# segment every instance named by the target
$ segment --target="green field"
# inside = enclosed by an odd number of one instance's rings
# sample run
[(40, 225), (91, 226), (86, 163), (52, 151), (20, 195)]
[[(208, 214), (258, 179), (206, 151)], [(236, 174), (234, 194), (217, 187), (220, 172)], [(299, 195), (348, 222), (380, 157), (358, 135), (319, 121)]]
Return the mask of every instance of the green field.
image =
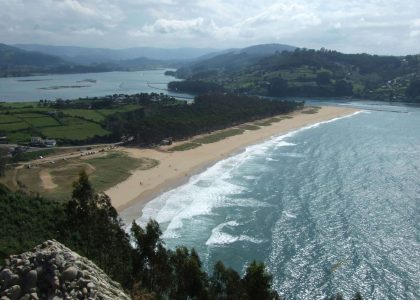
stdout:
[[(107, 156), (90, 159), (86, 161), (95, 168), (98, 172), (94, 172), (91, 177), (91, 181), (96, 189), (100, 191), (103, 191), (115, 185), (115, 184), (123, 181), (131, 175), (131, 171), (135, 169), (146, 170), (157, 166), (159, 162), (155, 160), (148, 158), (135, 159), (124, 154), (115, 152), (107, 155)], [(112, 165), (112, 168), (108, 167)]]
[(67, 109), (62, 111), (66, 115), (74, 117), (80, 117), (85, 119), (90, 120), (97, 122), (102, 122), (105, 118), (104, 114), (102, 114), (99, 112), (95, 110), (90, 110), (72, 109)]
[[(72, 184), (78, 177), (81, 171), (86, 171), (94, 187), (98, 191), (103, 191), (128, 178), (133, 170), (137, 169), (146, 170), (154, 167), (160, 162), (147, 158), (142, 158), (138, 159), (130, 157), (124, 153), (120, 152), (111, 152), (103, 156), (87, 159), (74, 158), (74, 159), (56, 161), (55, 163), (45, 163), (41, 165), (34, 165), (30, 168), (19, 168), (15, 170), (9, 170), (6, 177), (2, 178), (0, 182), (15, 190), (19, 188), (29, 193), (38, 194), (50, 199), (62, 201), (66, 201), (71, 194), (72, 188)], [(45, 176), (49, 178), (51, 186), (46, 186), (45, 180)]]
[(31, 136), (40, 136), (44, 138), (56, 139), (59, 144), (68, 144), (74, 142), (80, 143), (96, 136), (101, 137), (105, 137), (111, 133), (102, 127), (103, 123), (107, 116), (120, 112), (125, 112), (135, 110), (141, 108), (141, 105), (131, 104), (123, 105), (108, 109), (86, 109), (68, 108), (58, 109), (39, 106), (38, 103), (0, 103), (0, 135), (6, 135), (10, 143), (27, 144), (30, 140)]
[(260, 127), (255, 125), (249, 124), (246, 124), (238, 126), (238, 128), (245, 130), (256, 130), (260, 129)]
[(231, 129), (211, 134), (196, 139), (191, 142), (195, 143), (202, 144), (207, 144), (217, 142), (231, 136), (242, 134), (245, 131), (242, 129), (233, 128), (235, 129)]
[(197, 143), (193, 143), (187, 142), (189, 143), (185, 143), (169, 148), (169, 151), (185, 151), (199, 147), (202, 144)]
[(95, 136), (105, 136), (110, 133), (98, 124), (81, 119), (77, 118), (66, 117), (62, 119), (63, 125), (51, 127), (46, 127), (41, 129), (42, 135), (52, 139), (65, 140), (82, 141)]
[(0, 124), (11, 123), (19, 122), (20, 120), (20, 119), (13, 115), (9, 115), (3, 114), (0, 116)]
[(275, 117), (273, 118), (269, 118), (271, 119), (264, 120), (257, 122), (254, 123), (255, 125), (260, 126), (268, 126), (272, 125), (272, 123), (278, 122), (282, 120), (282, 118)]
[(57, 120), (51, 117), (47, 116), (39, 117), (39, 114), (38, 117), (26, 118), (24, 118), (26, 122), (35, 127), (50, 127), (59, 126), (60, 124)]

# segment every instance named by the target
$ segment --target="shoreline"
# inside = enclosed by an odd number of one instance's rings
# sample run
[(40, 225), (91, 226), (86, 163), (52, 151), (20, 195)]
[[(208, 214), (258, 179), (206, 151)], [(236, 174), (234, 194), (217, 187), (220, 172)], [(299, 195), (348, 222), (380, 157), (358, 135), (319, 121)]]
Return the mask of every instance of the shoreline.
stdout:
[[(322, 106), (316, 114), (305, 114), (299, 111), (288, 115), (294, 118), (280, 120), (268, 126), (262, 126), (257, 130), (247, 130), (242, 134), (229, 137), (220, 141), (208, 144), (203, 144), (196, 148), (184, 151), (167, 152), (150, 149), (128, 148), (120, 148), (131, 156), (136, 158), (145, 157), (155, 159), (160, 162), (158, 166), (148, 170), (135, 170), (129, 178), (104, 192), (111, 198), (112, 204), (125, 220), (138, 218), (143, 207), (149, 202), (161, 194), (188, 182), (191, 177), (205, 170), (220, 161), (243, 151), (246, 147), (257, 144), (269, 139), (310, 125), (340, 117), (345, 117), (361, 110), (358, 109), (334, 106)], [(190, 140), (174, 143), (171, 147), (188, 142)], [(260, 122), (262, 120), (248, 123)]]

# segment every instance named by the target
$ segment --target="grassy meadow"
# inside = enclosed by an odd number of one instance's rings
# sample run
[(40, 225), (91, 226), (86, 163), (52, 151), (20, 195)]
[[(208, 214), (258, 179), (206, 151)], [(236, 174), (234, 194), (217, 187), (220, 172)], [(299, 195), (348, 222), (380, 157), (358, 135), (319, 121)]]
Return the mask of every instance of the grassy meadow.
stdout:
[(94, 137), (105, 137), (111, 133), (102, 126), (105, 118), (118, 112), (125, 112), (135, 110), (142, 106), (134, 104), (129, 104), (107, 109), (84, 109), (66, 108), (60, 109), (43, 107), (35, 103), (0, 103), (0, 135), (7, 136), (10, 143), (15, 143), (24, 144), (30, 141), (31, 136), (39, 136), (51, 139), (56, 139), (59, 144), (64, 144), (79, 143)]
[(104, 191), (129, 177), (132, 171), (139, 169), (145, 170), (155, 167), (159, 161), (147, 158), (133, 158), (122, 152), (116, 151), (107, 153), (103, 153), (92, 157), (74, 158), (66, 160), (58, 160), (53, 163), (32, 164), (30, 168), (23, 166), (8, 170), (6, 176), (0, 179), (0, 183), (4, 184), (13, 190), (21, 189), (33, 194), (38, 194), (46, 198), (55, 200), (64, 201), (68, 200), (71, 194), (73, 182), (77, 179), (81, 171), (85, 171), (89, 175), (94, 188), (98, 191)]

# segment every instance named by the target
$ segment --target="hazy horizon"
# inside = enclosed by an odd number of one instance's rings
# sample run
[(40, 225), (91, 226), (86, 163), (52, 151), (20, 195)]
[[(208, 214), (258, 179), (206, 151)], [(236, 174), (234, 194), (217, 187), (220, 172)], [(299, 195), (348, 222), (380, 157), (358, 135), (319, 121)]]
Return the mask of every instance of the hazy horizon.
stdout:
[(256, 44), (277, 43), (306, 48), (318, 49), (322, 47), (348, 53), (361, 53), (401, 55), (420, 53), (420, 19), (417, 14), (420, 10), (420, 2), (413, 0), (400, 1), (368, 0), (351, 0), (344, 3), (328, 0), (317, 3), (307, 0), (287, 0), (279, 2), (271, 0), (249, 1), (244, 5), (239, 0), (189, 1), (170, 0), (142, 1), (88, 0), (84, 1), (72, 0), (38, 0), (34, 1), (18, 0), (0, 0), (2, 9), (0, 13), (0, 42), (8, 44), (36, 44), (118, 49), (138, 47), (175, 48), (212, 48), (216, 49), (241, 48)]

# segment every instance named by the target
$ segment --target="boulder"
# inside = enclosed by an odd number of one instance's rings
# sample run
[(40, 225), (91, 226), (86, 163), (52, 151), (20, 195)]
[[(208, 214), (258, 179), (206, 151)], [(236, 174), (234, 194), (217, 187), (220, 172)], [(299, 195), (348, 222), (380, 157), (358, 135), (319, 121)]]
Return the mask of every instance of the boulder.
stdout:
[(6, 261), (6, 267), (0, 267), (0, 300), (36, 300), (51, 299), (55, 300), (72, 299), (91, 299), (112, 300), (116, 299), (127, 300), (131, 299), (123, 290), (119, 284), (108, 277), (102, 270), (89, 260), (79, 255), (63, 245), (53, 240), (45, 242), (39, 246), (35, 247), (32, 251), (10, 256)]

